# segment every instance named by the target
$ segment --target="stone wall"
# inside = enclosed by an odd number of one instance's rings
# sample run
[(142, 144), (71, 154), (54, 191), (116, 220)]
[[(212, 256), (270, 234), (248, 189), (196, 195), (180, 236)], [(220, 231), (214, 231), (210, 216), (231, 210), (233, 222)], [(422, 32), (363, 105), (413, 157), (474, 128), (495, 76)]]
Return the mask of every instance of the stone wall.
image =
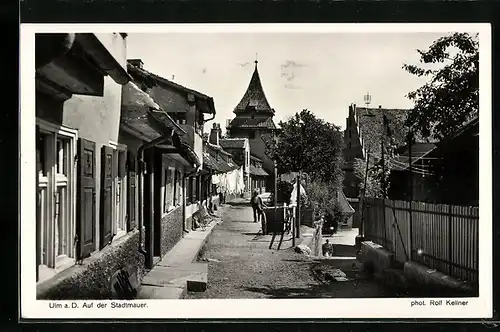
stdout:
[(144, 276), (144, 256), (138, 252), (139, 242), (139, 232), (136, 230), (118, 239), (110, 245), (98, 252), (93, 253), (92, 256), (84, 260), (82, 265), (75, 265), (47, 280), (37, 285), (37, 299), (46, 300), (109, 299), (112, 297), (111, 285), (111, 277), (120, 269), (132, 266), (137, 272), (137, 279), (139, 283)]
[(166, 215), (162, 217), (161, 224), (161, 245), (160, 243), (162, 257), (170, 250), (179, 242), (183, 235), (183, 208), (184, 207), (180, 206), (175, 209)]

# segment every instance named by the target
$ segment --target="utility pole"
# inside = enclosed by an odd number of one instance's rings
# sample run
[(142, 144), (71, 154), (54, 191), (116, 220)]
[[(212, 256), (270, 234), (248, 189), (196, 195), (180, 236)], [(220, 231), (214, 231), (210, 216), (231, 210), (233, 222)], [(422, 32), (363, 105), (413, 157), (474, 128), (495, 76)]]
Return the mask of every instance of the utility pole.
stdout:
[(370, 149), (368, 149), (367, 153), (365, 173), (364, 182), (363, 192), (362, 196), (361, 213), (362, 213), (361, 220), (360, 235), (364, 237), (364, 228), (365, 212), (364, 214), (365, 209), (364, 204), (365, 206), (364, 198), (365, 200), (366, 191), (367, 181), (369, 166), (370, 153)]
[(381, 143), (381, 153), (382, 171), (383, 171), (382, 176), (382, 190), (384, 200), (386, 198), (387, 198), (386, 190), (385, 167), (385, 159), (384, 154), (385, 156), (384, 149), (384, 139), (382, 136)]
[(412, 214), (413, 192), (413, 184), (412, 161), (412, 146), (413, 134), (410, 130), (410, 132), (408, 136), (408, 142), (409, 164), (409, 214), (408, 237), (409, 262), (410, 261), (412, 260)]
[(295, 231), (296, 238), (300, 238), (300, 194), (300, 181), (301, 173), (299, 170), (297, 177), (297, 199), (296, 218), (296, 233)]

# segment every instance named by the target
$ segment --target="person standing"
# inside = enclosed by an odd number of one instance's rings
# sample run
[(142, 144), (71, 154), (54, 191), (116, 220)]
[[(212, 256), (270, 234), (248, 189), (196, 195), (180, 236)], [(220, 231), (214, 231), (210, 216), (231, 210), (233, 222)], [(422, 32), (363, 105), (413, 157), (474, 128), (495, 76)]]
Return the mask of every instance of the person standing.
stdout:
[(261, 197), (259, 196), (257, 191), (254, 191), (252, 195), (251, 201), (252, 209), (253, 209), (254, 223), (256, 223), (262, 220), (262, 230), (263, 234), (266, 234), (266, 219), (263, 210), (266, 205), (263, 202)]

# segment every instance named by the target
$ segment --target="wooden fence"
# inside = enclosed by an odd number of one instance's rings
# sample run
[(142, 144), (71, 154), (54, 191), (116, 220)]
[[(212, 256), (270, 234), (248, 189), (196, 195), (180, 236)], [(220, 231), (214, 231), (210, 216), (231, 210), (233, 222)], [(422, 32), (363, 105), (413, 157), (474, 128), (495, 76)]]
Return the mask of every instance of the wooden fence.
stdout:
[(370, 240), (381, 245), (386, 249), (393, 252), (396, 261), (402, 263), (411, 260), (425, 265), (454, 277), (474, 284), (478, 282), (479, 242), (478, 236), (479, 230), (479, 207), (471, 207), (444, 205), (437, 205), (418, 202), (395, 201), (384, 199), (365, 198), (361, 204), (364, 216), (363, 231), (366, 240)]

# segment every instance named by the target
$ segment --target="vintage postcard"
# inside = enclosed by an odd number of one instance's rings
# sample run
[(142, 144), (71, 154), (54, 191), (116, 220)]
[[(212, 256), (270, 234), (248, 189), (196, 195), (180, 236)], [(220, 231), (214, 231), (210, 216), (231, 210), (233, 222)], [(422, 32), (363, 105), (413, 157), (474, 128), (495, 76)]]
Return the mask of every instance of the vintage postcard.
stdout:
[(492, 310), (491, 27), (486, 24), (21, 24), (21, 318), (202, 318), (215, 319), (344, 318), (489, 318)]

